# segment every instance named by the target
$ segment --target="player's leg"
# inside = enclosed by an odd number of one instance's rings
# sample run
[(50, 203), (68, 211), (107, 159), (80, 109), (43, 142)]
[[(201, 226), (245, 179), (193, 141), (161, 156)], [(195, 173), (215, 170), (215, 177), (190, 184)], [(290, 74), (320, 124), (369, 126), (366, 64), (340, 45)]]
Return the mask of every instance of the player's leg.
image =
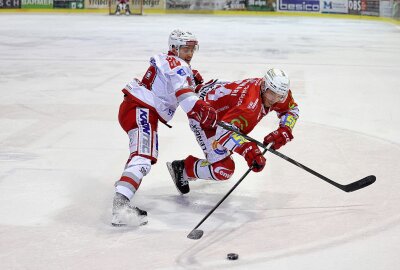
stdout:
[(121, 7), (122, 7), (122, 3), (118, 2), (116, 8), (115, 14), (118, 15), (120, 15)]
[(194, 180), (199, 179), (221, 181), (227, 180), (233, 175), (235, 168), (235, 164), (230, 155), (221, 160), (212, 163), (208, 160), (204, 159), (199, 159), (192, 156), (188, 156), (184, 161), (184, 168), (189, 180)]
[(200, 159), (190, 155), (184, 160), (176, 160), (172, 162), (168, 162), (167, 166), (173, 180), (178, 190), (183, 194), (190, 192), (189, 180), (203, 179), (212, 180), (228, 180), (234, 171), (234, 163), (230, 156), (230, 154), (226, 149), (219, 145), (214, 140), (215, 130), (202, 130), (199, 124), (196, 120), (190, 119), (190, 127), (194, 134), (199, 145), (202, 149), (207, 159)]
[(136, 107), (136, 104), (124, 101), (121, 105), (119, 115), (119, 120), (121, 125), (128, 135), (129, 139), (130, 156), (126, 164), (121, 177), (115, 184), (115, 194), (113, 204), (113, 216), (112, 225), (117, 226), (126, 225), (133, 222), (135, 217), (139, 217), (139, 223), (143, 224), (147, 223), (147, 212), (131, 205), (130, 202), (137, 191), (143, 178), (149, 173), (152, 164), (156, 163), (158, 154), (157, 129), (157, 117), (146, 108)]
[(116, 191), (113, 202), (112, 215), (113, 213), (112, 225), (116, 226), (120, 226), (134, 223), (137, 219), (140, 225), (143, 225), (147, 223), (147, 212), (131, 205), (130, 202), (139, 188), (142, 180), (149, 172), (151, 168), (151, 161), (147, 158), (146, 158), (132, 154), (126, 165), (121, 177), (115, 184), (115, 191)]
[(125, 8), (124, 6), (125, 12), (126, 15), (130, 15), (131, 14), (129, 4), (127, 3), (125, 3)]

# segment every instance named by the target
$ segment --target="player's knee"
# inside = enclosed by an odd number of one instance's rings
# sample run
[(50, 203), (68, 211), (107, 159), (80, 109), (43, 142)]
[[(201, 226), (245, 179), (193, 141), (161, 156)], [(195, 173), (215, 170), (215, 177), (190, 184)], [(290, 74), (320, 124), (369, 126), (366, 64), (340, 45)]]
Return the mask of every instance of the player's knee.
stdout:
[(233, 175), (235, 168), (235, 164), (233, 160), (230, 156), (229, 156), (222, 160), (212, 164), (212, 167), (214, 175), (216, 179), (216, 180), (221, 181), (227, 180)]
[(133, 174), (138, 177), (137, 178), (141, 179), (149, 173), (151, 168), (151, 160), (148, 159), (140, 156), (134, 156), (128, 163), (126, 166), (125, 171)]

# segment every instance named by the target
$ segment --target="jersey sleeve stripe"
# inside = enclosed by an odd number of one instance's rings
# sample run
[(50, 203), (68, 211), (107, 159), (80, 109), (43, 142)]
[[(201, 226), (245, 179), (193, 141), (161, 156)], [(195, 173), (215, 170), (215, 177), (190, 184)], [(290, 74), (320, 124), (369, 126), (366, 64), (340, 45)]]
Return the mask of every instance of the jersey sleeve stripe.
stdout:
[(175, 93), (176, 99), (177, 97), (178, 101), (180, 101), (188, 97), (189, 96), (196, 95), (193, 91), (192, 89), (188, 88), (182, 88), (184, 89), (177, 90)]

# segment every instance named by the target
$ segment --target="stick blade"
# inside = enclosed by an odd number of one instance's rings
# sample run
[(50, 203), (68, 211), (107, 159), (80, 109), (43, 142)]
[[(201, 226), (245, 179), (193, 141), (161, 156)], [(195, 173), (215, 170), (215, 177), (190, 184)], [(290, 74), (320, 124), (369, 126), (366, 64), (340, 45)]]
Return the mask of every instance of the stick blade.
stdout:
[(195, 229), (191, 231), (187, 236), (187, 238), (194, 240), (196, 240), (200, 239), (203, 235), (204, 231)]
[(376, 176), (372, 175), (369, 175), (369, 176), (347, 185), (345, 185), (343, 190), (347, 192), (352, 192), (363, 188), (368, 186), (372, 184), (376, 181)]

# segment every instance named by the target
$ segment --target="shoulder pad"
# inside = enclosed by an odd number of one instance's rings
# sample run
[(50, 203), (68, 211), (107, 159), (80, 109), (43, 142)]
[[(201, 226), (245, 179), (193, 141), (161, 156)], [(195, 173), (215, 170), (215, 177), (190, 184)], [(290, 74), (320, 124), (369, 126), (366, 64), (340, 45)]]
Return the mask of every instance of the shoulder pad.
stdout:
[(188, 74), (183, 74), (183, 70), (187, 73), (190, 68), (188, 64), (183, 60), (175, 56), (164, 54), (159, 54), (154, 56), (150, 59), (150, 63), (155, 66), (159, 69), (164, 73), (169, 74), (171, 75), (176, 73), (182, 76), (188, 75)]

